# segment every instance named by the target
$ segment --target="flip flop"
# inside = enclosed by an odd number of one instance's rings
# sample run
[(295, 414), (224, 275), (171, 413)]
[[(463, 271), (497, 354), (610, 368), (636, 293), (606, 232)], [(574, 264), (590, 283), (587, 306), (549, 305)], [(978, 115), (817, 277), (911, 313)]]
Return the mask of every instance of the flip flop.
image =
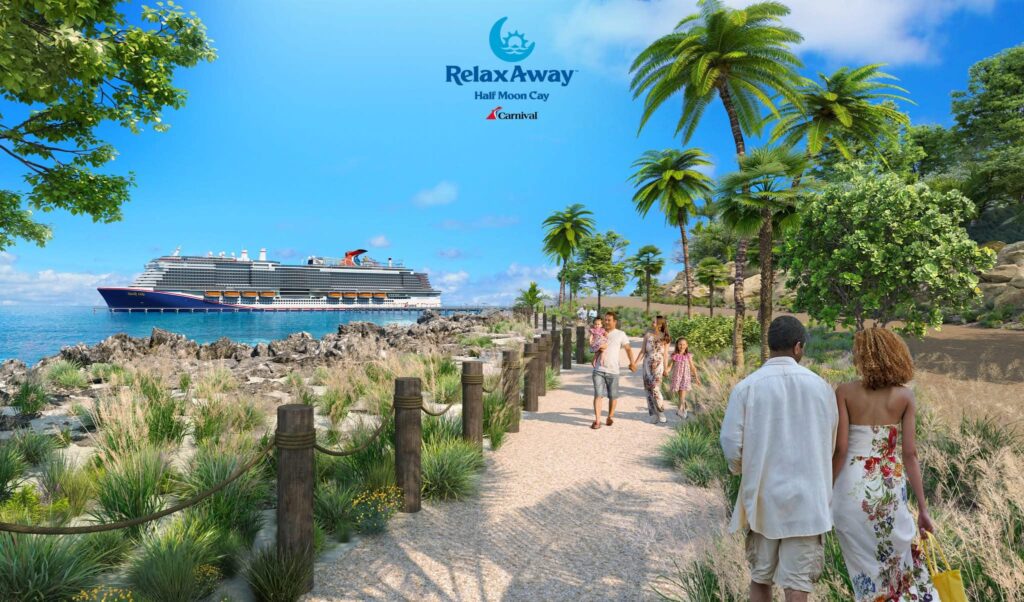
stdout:
[(608, 417), (606, 421), (606, 425), (611, 426), (612, 426), (614, 422), (613, 418), (609, 417)]
[(595, 430), (601, 428), (601, 425), (599, 421), (595, 420), (592, 424), (590, 428)]

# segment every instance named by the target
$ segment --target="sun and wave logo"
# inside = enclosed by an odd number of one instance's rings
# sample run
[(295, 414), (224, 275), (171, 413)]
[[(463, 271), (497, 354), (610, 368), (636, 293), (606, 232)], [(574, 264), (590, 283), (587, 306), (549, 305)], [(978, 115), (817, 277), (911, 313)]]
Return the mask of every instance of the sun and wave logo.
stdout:
[(489, 42), (493, 53), (500, 59), (507, 62), (519, 62), (530, 56), (535, 46), (535, 42), (529, 42), (524, 35), (518, 31), (514, 31), (502, 37), (502, 28), (509, 17), (502, 17), (494, 23), (490, 31)]

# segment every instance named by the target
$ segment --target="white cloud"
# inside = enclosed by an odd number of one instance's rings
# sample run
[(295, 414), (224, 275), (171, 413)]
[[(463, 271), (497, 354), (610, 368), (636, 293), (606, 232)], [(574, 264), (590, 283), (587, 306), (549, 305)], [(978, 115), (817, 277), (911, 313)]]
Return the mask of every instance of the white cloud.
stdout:
[(446, 205), (455, 201), (458, 196), (458, 188), (456, 184), (446, 181), (441, 181), (434, 187), (417, 192), (413, 197), (412, 202), (416, 205), (423, 207)]
[(376, 248), (385, 248), (390, 246), (391, 244), (390, 240), (384, 235), (380, 234), (369, 239), (369, 245)]
[[(791, 11), (785, 22), (806, 37), (797, 51), (816, 53), (831, 61), (882, 62), (893, 64), (915, 64), (935, 62), (943, 42), (938, 30), (944, 22), (960, 12), (985, 13), (991, 11), (997, 0), (787, 0)], [(557, 18), (556, 47), (567, 57), (585, 66), (619, 78), (627, 76), (629, 66), (639, 51), (655, 39), (671, 31), (681, 18), (697, 11), (696, 0), (581, 0), (567, 13)], [(726, 0), (728, 5), (741, 6), (749, 4), (749, 0)]]
[[(444, 293), (444, 303), (450, 305), (466, 304), (471, 305), (511, 305), (522, 289), (526, 288), (532, 280), (538, 282), (544, 292), (553, 298), (557, 296), (558, 284), (556, 280), (558, 269), (548, 266), (528, 266), (512, 262), (505, 270), (480, 277), (471, 277), (465, 271), (455, 272), (441, 272), (431, 275), (431, 283)], [(455, 287), (443, 281), (447, 279), (459, 279)]]
[(451, 230), (458, 230), (469, 229), (467, 230), (498, 228), (510, 227), (519, 223), (519, 218), (514, 216), (490, 215), (468, 221), (449, 219), (442, 221), (439, 225), (441, 228)]
[(103, 302), (95, 288), (102, 286), (123, 286), (131, 282), (131, 276), (113, 273), (98, 274), (83, 272), (61, 272), (53, 270), (43, 270), (36, 272), (21, 271), (16, 267), (17, 256), (6, 252), (0, 252), (0, 305), (30, 304), (93, 305)]
[(461, 249), (455, 248), (449, 248), (445, 249), (442, 249), (437, 252), (437, 256), (447, 259), (456, 259), (464, 257), (465, 253)]
[[(435, 271), (425, 267), (423, 270), (429, 277), (432, 286), (446, 295), (451, 295), (456, 293), (469, 281), (470, 277), (469, 273), (463, 270), (453, 271)], [(449, 302), (446, 298), (445, 303)]]

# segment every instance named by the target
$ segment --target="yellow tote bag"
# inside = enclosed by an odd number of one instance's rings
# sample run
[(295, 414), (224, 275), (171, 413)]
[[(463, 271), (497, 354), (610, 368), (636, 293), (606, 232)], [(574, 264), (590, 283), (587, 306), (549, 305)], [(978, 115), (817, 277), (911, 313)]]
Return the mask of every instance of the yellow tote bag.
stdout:
[[(933, 534), (927, 532), (922, 541), (922, 546), (934, 586), (939, 596), (940, 602), (968, 602), (960, 570), (951, 568), (947, 558), (940, 544)], [(940, 555), (946, 567), (945, 571), (940, 572), (936, 565), (936, 549)]]

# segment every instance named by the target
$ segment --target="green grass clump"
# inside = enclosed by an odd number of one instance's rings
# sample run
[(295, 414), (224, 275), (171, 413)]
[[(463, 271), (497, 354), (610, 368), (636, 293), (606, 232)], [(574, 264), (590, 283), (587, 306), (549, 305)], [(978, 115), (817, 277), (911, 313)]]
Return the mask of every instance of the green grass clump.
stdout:
[(424, 415), (421, 425), (421, 436), (424, 445), (451, 440), (459, 440), (462, 436), (462, 423), (460, 418), (452, 417), (447, 415), (439, 416)]
[(78, 593), (95, 585), (104, 569), (103, 559), (106, 553), (82, 545), (73, 538), (42, 535), (13, 534), (0, 532), (0, 600), (35, 601), (68, 600)]
[(217, 566), (220, 559), (217, 555), (216, 536), (214, 532), (189, 521), (178, 519), (165, 530), (145, 537), (139, 550), (129, 562), (126, 575), (127, 581), (133, 591), (145, 600), (155, 602), (195, 602), (212, 593), (222, 576)]
[(492, 451), (500, 448), (512, 424), (517, 409), (506, 404), (502, 393), (496, 386), (496, 390), (484, 395), (483, 402), (483, 426), (485, 435), (489, 438)]
[(458, 402), (461, 398), (461, 377), (457, 372), (453, 373), (444, 373), (438, 372), (428, 385), (428, 390), (436, 404), (449, 404), (454, 402)]
[(494, 346), (494, 343), (490, 336), (483, 335), (465, 335), (460, 340), (460, 344), (465, 347), (489, 348)]
[(0, 445), (0, 502), (9, 498), (20, 484), (28, 466), (21, 453), (15, 446), (9, 443)]
[[(247, 472), (220, 491), (187, 511), (192, 519), (209, 527), (237, 534), (245, 544), (250, 545), (264, 524), (263, 508), (269, 496), (270, 486), (262, 470), (257, 467)], [(220, 446), (202, 446), (197, 452), (188, 471), (180, 477), (181, 497), (191, 497), (208, 489), (223, 481), (255, 452), (249, 450), (241, 451)]]
[(155, 445), (180, 444), (186, 433), (187, 425), (184, 419), (185, 406), (183, 400), (173, 398), (157, 381), (149, 379), (143, 379), (140, 386), (145, 399), (145, 419), (147, 424), (149, 442)]
[(75, 361), (67, 360), (57, 360), (47, 367), (46, 378), (47, 382), (60, 387), (71, 389), (78, 389), (88, 386), (88, 380), (79, 363)]
[(475, 445), (460, 439), (433, 442), (424, 445), (422, 460), (422, 491), (425, 498), (432, 499), (453, 500), (462, 499), (476, 493), (479, 482), (479, 473), (484, 464), (482, 453)]
[(314, 495), (314, 517), (326, 532), (334, 536), (338, 541), (345, 542), (349, 541), (353, 526), (352, 516), (353, 502), (357, 493), (352, 489), (332, 481), (322, 483), (317, 483)]
[(192, 433), (197, 446), (208, 442), (219, 443), (224, 434), (228, 431), (230, 419), (227, 406), (220, 397), (215, 397), (196, 404), (192, 417)]
[(108, 569), (118, 568), (135, 548), (135, 541), (122, 529), (105, 531), (80, 536), (79, 544), (85, 552), (99, 554), (101, 564)]
[(545, 367), (545, 382), (546, 390), (550, 391), (558, 389), (561, 387), (561, 382), (560, 377), (557, 371), (549, 366)]
[(266, 546), (254, 554), (245, 569), (245, 578), (258, 602), (295, 602), (306, 592), (306, 585), (312, 576), (312, 562), (302, 555), (288, 558), (279, 558), (274, 546)]
[[(395, 484), (394, 450), (391, 442), (394, 440), (394, 419), (383, 415), (386, 425), (380, 436), (359, 452), (339, 459), (330, 465), (333, 469), (330, 477), (341, 484), (363, 490), (386, 488)], [(362, 446), (373, 434), (377, 427), (364, 425), (353, 431), (345, 448), (350, 449)]]
[[(167, 462), (159, 450), (152, 448), (144, 448), (136, 452), (114, 457), (97, 481), (97, 497), (98, 507), (93, 513), (93, 517), (99, 522), (114, 522), (144, 516), (161, 510), (164, 506), (161, 496), (163, 483), (170, 470)], [(127, 529), (131, 534), (136, 535), (146, 528), (146, 524)]]
[(42, 385), (28, 381), (21, 384), (10, 403), (20, 414), (27, 416), (37, 416), (47, 404), (48, 400), (46, 392)]
[(101, 363), (94, 363), (89, 366), (89, 371), (90, 375), (93, 380), (98, 380), (102, 382), (109, 382), (114, 378), (124, 376), (125, 372), (124, 368), (117, 364)]
[(27, 463), (34, 466), (45, 462), (52, 456), (57, 447), (57, 443), (52, 437), (37, 432), (31, 429), (22, 429), (15, 433), (10, 442), (19, 452)]
[(191, 375), (187, 372), (182, 372), (179, 376), (178, 389), (181, 391), (188, 391), (191, 387), (192, 381)]

